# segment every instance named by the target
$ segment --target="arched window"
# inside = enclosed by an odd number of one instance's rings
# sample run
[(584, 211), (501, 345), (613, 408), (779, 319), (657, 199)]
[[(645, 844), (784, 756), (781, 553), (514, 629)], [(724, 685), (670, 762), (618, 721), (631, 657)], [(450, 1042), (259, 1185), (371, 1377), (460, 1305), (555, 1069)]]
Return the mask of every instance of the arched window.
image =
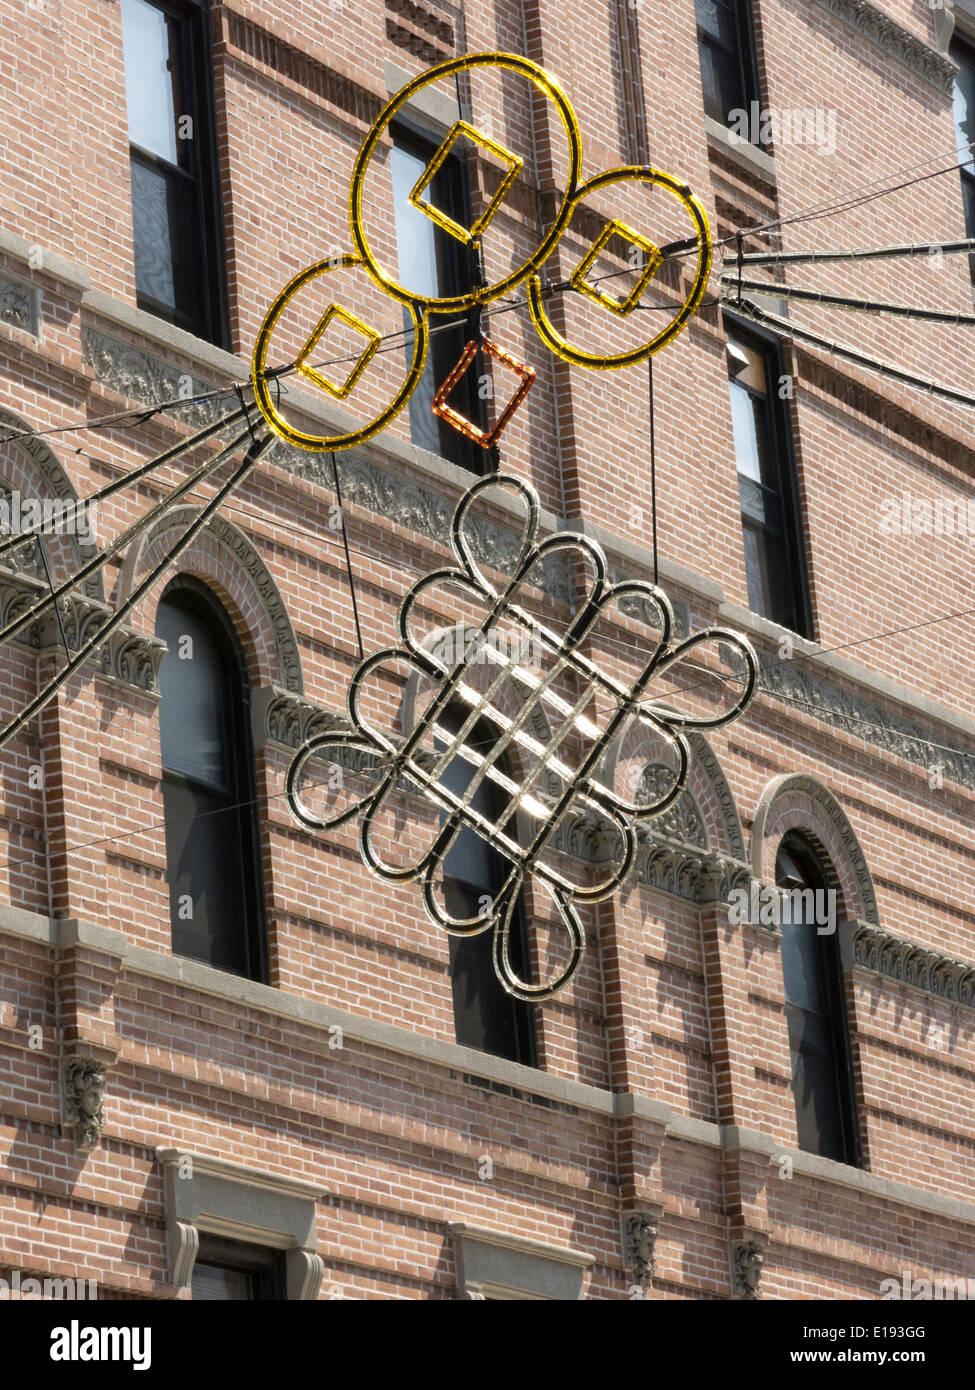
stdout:
[[(529, 1065), (537, 1064), (532, 1006), (507, 994), (495, 972), (492, 953), (493, 935), (490, 930), (473, 937), (449, 936), (450, 962), (456, 1039), (458, 1043)], [(448, 913), (459, 919), (477, 916), (481, 909), (481, 898), (495, 896), (507, 877), (511, 865), (476, 832), (464, 826), (444, 860), (444, 898)], [(486, 777), (481, 779), (469, 804), (486, 819), (496, 820), (506, 808), (505, 790)], [(458, 755), (451, 760), (441, 780), (457, 797), (465, 794), (477, 769), (471, 762)], [(512, 963), (524, 979), (528, 956), (523, 906), (520, 897), (512, 930)], [(487, 724), (480, 724), (465, 736), (464, 743), (475, 752), (491, 752), (496, 736)], [(468, 712), (462, 707), (450, 707), (439, 719), (440, 726), (456, 735)], [(505, 773), (505, 763), (500, 759), (497, 771)]]
[(800, 837), (786, 836), (779, 849), (776, 862), (776, 885), (790, 893), (782, 914), (782, 962), (799, 1145), (803, 1149), (837, 1161), (860, 1164), (855, 1094), (839, 944), (825, 875), (812, 849)]
[(169, 646), (160, 667), (160, 731), (173, 951), (253, 979), (266, 979), (262, 889), (254, 802), (253, 755), (249, 725), (249, 685), (239, 646), (227, 616), (202, 584), (182, 577), (167, 589), (158, 606), (156, 632)]

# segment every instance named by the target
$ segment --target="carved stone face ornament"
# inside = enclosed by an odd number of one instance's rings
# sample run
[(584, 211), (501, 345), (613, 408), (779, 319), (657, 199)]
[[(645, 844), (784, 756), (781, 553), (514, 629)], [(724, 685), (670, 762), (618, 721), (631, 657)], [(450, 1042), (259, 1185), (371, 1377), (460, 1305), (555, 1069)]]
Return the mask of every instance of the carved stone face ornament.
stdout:
[(748, 1300), (754, 1300), (760, 1297), (760, 1280), (765, 1261), (765, 1255), (761, 1245), (756, 1241), (737, 1241), (732, 1248), (732, 1263), (734, 1290), (739, 1297)]
[(104, 1063), (91, 1059), (74, 1059), (67, 1062), (65, 1069), (65, 1111), (67, 1123), (73, 1126), (75, 1147), (79, 1150), (89, 1150), (97, 1145), (101, 1134), (103, 1119), (103, 1103), (107, 1077), (107, 1068)]
[(655, 1247), (659, 1232), (659, 1218), (652, 1213), (634, 1212), (627, 1217), (626, 1227), (627, 1247), (627, 1268), (639, 1285), (645, 1290), (655, 1274)]

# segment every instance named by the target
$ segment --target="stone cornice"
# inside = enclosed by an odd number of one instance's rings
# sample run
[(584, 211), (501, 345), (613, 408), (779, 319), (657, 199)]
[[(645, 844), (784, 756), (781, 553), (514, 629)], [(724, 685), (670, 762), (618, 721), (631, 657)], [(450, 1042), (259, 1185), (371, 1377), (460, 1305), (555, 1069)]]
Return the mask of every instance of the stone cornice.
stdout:
[(852, 964), (913, 988), (975, 1010), (975, 965), (957, 960), (934, 950), (888, 933), (873, 925), (860, 923), (854, 931), (852, 941)]
[[(834, 728), (840, 729), (886, 753), (895, 755), (923, 770), (925, 777), (933, 763), (941, 764), (944, 779), (975, 792), (975, 749), (951, 748), (930, 729), (912, 719), (842, 688), (795, 661), (786, 662), (759, 650), (761, 691), (772, 699), (799, 706), (801, 711)], [(940, 745), (932, 749), (931, 742)]]
[(163, 1167), (190, 1168), (193, 1173), (211, 1175), (236, 1183), (313, 1201), (320, 1200), (329, 1194), (329, 1189), (325, 1186), (278, 1174), (186, 1149), (159, 1146), (155, 1151), (156, 1158)]
[(865, 38), (926, 81), (947, 94), (951, 93), (956, 66), (942, 54), (919, 39), (870, 0), (815, 0), (816, 4), (849, 25)]
[[(96, 649), (86, 665), (104, 678), (122, 683), (154, 697), (159, 695), (158, 670), (167, 646), (161, 640), (138, 632), (123, 624), (114, 630), (100, 647)], [(95, 634), (111, 615), (111, 607), (97, 600), (75, 593), (64, 596), (57, 605), (70, 650), (75, 651)], [(27, 573), (0, 567), (0, 626), (17, 617), (48, 591), (46, 584)], [(61, 628), (51, 608), (28, 625), (12, 640), (38, 654), (63, 649)]]

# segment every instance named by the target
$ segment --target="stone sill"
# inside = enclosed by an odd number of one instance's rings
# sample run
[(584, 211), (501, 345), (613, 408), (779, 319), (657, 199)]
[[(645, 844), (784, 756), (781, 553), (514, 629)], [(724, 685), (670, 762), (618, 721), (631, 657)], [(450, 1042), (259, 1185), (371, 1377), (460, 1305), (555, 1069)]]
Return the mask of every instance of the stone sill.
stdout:
[(705, 130), (708, 141), (720, 149), (722, 154), (740, 167), (743, 174), (748, 178), (758, 177), (764, 184), (774, 187), (776, 183), (776, 167), (774, 158), (752, 143), (734, 138), (729, 130), (711, 117), (705, 116)]

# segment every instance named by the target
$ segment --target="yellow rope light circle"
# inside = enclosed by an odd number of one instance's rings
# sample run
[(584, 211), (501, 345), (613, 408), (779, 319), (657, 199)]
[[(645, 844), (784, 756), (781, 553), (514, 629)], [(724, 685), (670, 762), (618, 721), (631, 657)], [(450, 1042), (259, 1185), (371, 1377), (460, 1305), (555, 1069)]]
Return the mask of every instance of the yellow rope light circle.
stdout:
[(703, 207), (687, 186), (669, 174), (648, 166), (623, 166), (596, 176), (579, 189), (569, 202), (569, 222), (577, 208), (586, 198), (608, 186), (627, 181), (637, 181), (664, 188), (676, 198), (687, 212), (697, 231), (698, 248), (697, 267), (690, 294), (671, 322), (641, 348), (616, 355), (593, 354), (572, 345), (555, 327), (546, 313), (542, 283), (536, 271), (529, 280), (529, 302), (532, 319), (541, 338), (558, 357), (573, 364), (599, 370), (618, 369), (647, 359), (669, 343), (681, 332), (698, 308), (706, 288), (712, 265), (712, 242), (708, 217)]
[[(582, 152), (581, 131), (572, 106), (559, 84), (542, 68), (530, 60), (513, 54), (492, 51), (468, 55), (443, 63), (414, 79), (392, 98), (372, 126), (357, 156), (350, 189), (349, 212), (353, 240), (367, 270), (379, 286), (400, 302), (424, 306), (437, 312), (466, 310), (499, 297), (522, 282), (527, 276), (541, 267), (556, 245), (569, 219), (581, 168)], [(367, 239), (362, 220), (363, 184), (372, 158), (385, 131), (404, 105), (421, 90), (445, 77), (477, 68), (501, 68), (523, 76), (556, 104), (567, 138), (569, 149), (569, 170), (565, 192), (552, 226), (537, 250), (526, 262), (494, 286), (479, 287), (469, 294), (439, 297), (419, 295), (400, 284), (379, 263)]]
[(274, 301), (263, 322), (255, 344), (251, 376), (257, 404), (264, 418), (275, 434), (299, 448), (311, 451), (339, 450), (352, 447), (375, 436), (395, 417), (411, 397), (423, 373), (428, 347), (428, 330), (424, 312), (411, 302), (407, 304), (413, 323), (413, 352), (406, 379), (390, 405), (369, 424), (351, 432), (329, 436), (311, 435), (297, 429), (284, 418), (271, 398), (271, 383), (265, 373), (268, 349), (273, 332), (287, 305), (309, 282), (329, 272), (363, 265), (362, 257), (344, 253), (316, 263), (302, 271), (291, 280)]

